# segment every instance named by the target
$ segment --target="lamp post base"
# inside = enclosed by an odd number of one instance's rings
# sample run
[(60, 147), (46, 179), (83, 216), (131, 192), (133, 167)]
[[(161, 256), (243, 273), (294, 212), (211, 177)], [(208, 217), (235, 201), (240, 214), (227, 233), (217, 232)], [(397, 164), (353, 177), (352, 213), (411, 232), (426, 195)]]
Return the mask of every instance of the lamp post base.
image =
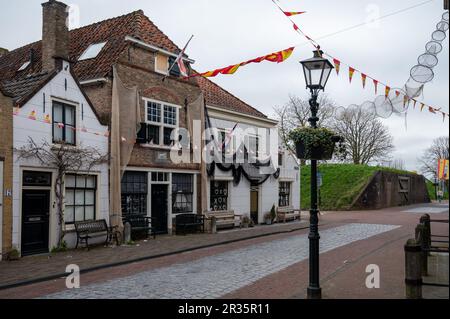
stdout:
[(322, 297), (321, 291), (322, 291), (320, 287), (308, 287), (307, 290), (307, 299), (321, 299)]

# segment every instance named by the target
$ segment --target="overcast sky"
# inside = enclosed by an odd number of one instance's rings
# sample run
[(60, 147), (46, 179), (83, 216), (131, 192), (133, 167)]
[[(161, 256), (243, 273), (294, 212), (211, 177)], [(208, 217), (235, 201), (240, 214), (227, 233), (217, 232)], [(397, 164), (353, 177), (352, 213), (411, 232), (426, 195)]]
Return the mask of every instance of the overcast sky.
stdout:
[[(292, 28), (290, 23), (269, 0), (72, 0), (65, 3), (76, 5), (79, 10), (79, 25), (85, 25), (140, 9), (181, 48), (191, 35), (195, 36), (187, 51), (188, 55), (197, 62), (193, 65), (197, 71), (205, 71), (241, 62), (249, 59), (293, 46), (298, 45), (292, 57), (283, 64), (264, 63), (249, 65), (240, 69), (234, 76), (221, 75), (214, 79), (218, 84), (266, 114), (273, 117), (273, 107), (283, 105), (291, 93), (308, 98), (299, 61), (312, 56), (311, 48)], [(280, 5), (287, 11), (307, 11), (307, 14), (294, 17), (298, 25), (313, 38), (317, 39), (325, 51), (373, 77), (394, 87), (402, 87), (408, 78), (411, 67), (416, 64), (417, 58), (422, 53), (443, 13), (443, 0), (432, 0), (422, 6), (387, 17), (379, 21), (327, 37), (325, 36), (367, 21), (378, 14), (382, 16), (425, 2), (425, 0), (398, 0), (394, 1), (378, 0), (280, 0)], [(448, 136), (448, 119), (443, 123), (442, 116), (416, 110), (409, 111), (406, 130), (404, 120), (395, 116), (383, 121), (390, 129), (396, 148), (394, 157), (405, 161), (408, 169), (417, 170), (417, 158), (431, 143), (434, 138), (444, 135)], [(41, 0), (0, 0), (1, 5), (0, 16), (0, 46), (11, 50), (41, 38)], [(360, 104), (375, 97), (373, 87), (369, 81), (365, 91), (361, 86), (360, 75), (356, 74), (352, 84), (348, 84), (348, 72), (344, 68), (338, 78), (334, 72), (326, 88), (327, 94), (340, 105)], [(434, 80), (426, 85), (424, 95), (419, 99), (435, 107), (441, 107), (448, 112), (449, 106), (449, 45), (447, 37), (436, 68)]]

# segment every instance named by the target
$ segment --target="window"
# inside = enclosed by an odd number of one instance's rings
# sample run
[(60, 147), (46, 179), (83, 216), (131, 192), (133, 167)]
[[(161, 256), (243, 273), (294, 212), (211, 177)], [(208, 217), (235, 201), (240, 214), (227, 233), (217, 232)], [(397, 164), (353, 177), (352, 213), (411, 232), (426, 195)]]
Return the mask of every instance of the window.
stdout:
[(65, 143), (75, 145), (75, 125), (75, 106), (57, 102), (53, 102), (53, 143)]
[(125, 172), (122, 179), (121, 186), (121, 192), (122, 212), (124, 216), (131, 215), (147, 215), (147, 198), (148, 188), (147, 173), (137, 172)]
[(64, 219), (66, 224), (72, 224), (77, 221), (95, 220), (96, 204), (96, 199), (97, 181), (96, 176), (86, 175), (66, 175), (65, 180), (65, 210)]
[(102, 43), (91, 44), (83, 53), (79, 58), (78, 60), (81, 61), (89, 59), (96, 58), (103, 48), (105, 46), (106, 42), (102, 42)]
[(187, 174), (173, 174), (172, 177), (172, 214), (187, 213), (193, 213), (193, 175)]
[(278, 166), (283, 166), (283, 153), (279, 153), (278, 156)]
[(157, 52), (156, 57), (155, 70), (160, 73), (167, 74), (169, 67), (169, 57), (165, 55), (158, 53)]
[(290, 189), (291, 183), (287, 182), (280, 182), (279, 187), (279, 207), (283, 207), (290, 206)]
[(226, 181), (211, 181), (210, 194), (210, 207), (212, 211), (214, 211), (227, 210), (228, 206), (228, 182)]
[(151, 180), (154, 182), (167, 182), (169, 179), (168, 173), (158, 172), (152, 172), (151, 175)]
[(176, 57), (170, 56), (168, 62), (169, 60), (169, 68), (171, 68), (170, 75), (172, 76), (179, 77), (181, 75), (181, 71), (180, 71), (178, 63), (173, 64), (176, 60)]
[(147, 101), (146, 115), (147, 113), (146, 119), (149, 124), (148, 127), (148, 142), (155, 145), (161, 145), (170, 146), (175, 142), (171, 138), (172, 133), (178, 124), (178, 108), (175, 106), (160, 103), (151, 101)]
[(24, 71), (27, 67), (28, 69), (28, 67), (31, 63), (31, 61), (27, 61), (17, 70), (20, 71)]
[(50, 173), (31, 171), (24, 171), (23, 174), (23, 186), (51, 186), (51, 178), (52, 174)]

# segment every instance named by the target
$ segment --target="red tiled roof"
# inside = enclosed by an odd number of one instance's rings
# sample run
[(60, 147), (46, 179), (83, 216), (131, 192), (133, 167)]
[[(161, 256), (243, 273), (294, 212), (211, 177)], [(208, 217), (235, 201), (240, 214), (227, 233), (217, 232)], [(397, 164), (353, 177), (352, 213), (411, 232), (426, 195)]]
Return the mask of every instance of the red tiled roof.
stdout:
[(263, 118), (267, 118), (267, 116), (257, 110), (233, 95), (221, 87), (210, 80), (206, 78), (200, 76), (197, 77), (197, 81), (205, 97), (207, 104), (211, 106), (228, 109), (233, 111), (247, 114)]
[[(121, 16), (92, 24), (69, 32), (70, 44), (70, 59), (75, 62), (73, 68), (76, 75), (80, 81), (107, 76), (110, 71), (112, 66), (117, 60), (127, 45), (125, 40), (125, 36), (131, 36), (150, 44), (173, 53), (178, 54), (181, 50), (160, 30), (145, 16), (142, 9), (134, 12)], [(0, 57), (0, 81), (15, 79), (24, 77), (41, 71), (41, 40), (17, 49), (5, 54)], [(100, 53), (96, 58), (82, 61), (77, 60), (85, 50), (92, 44), (107, 42)], [(35, 60), (34, 65), (21, 72), (16, 72), (24, 63), (30, 60), (30, 54), (32, 48), (35, 53)]]

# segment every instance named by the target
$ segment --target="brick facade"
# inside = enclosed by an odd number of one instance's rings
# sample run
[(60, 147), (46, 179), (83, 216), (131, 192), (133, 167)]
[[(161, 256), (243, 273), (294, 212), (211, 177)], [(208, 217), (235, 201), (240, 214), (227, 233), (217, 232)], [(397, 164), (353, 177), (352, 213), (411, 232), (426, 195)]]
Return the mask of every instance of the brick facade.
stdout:
[(10, 98), (5, 96), (0, 91), (0, 160), (4, 162), (3, 185), (3, 194), (0, 194), (3, 198), (3, 204), (2, 233), (2, 253), (6, 253), (11, 250), (12, 242), (12, 195), (5, 196), (6, 192), (12, 190), (13, 176), (13, 145), (12, 147), (13, 139), (13, 104)]

